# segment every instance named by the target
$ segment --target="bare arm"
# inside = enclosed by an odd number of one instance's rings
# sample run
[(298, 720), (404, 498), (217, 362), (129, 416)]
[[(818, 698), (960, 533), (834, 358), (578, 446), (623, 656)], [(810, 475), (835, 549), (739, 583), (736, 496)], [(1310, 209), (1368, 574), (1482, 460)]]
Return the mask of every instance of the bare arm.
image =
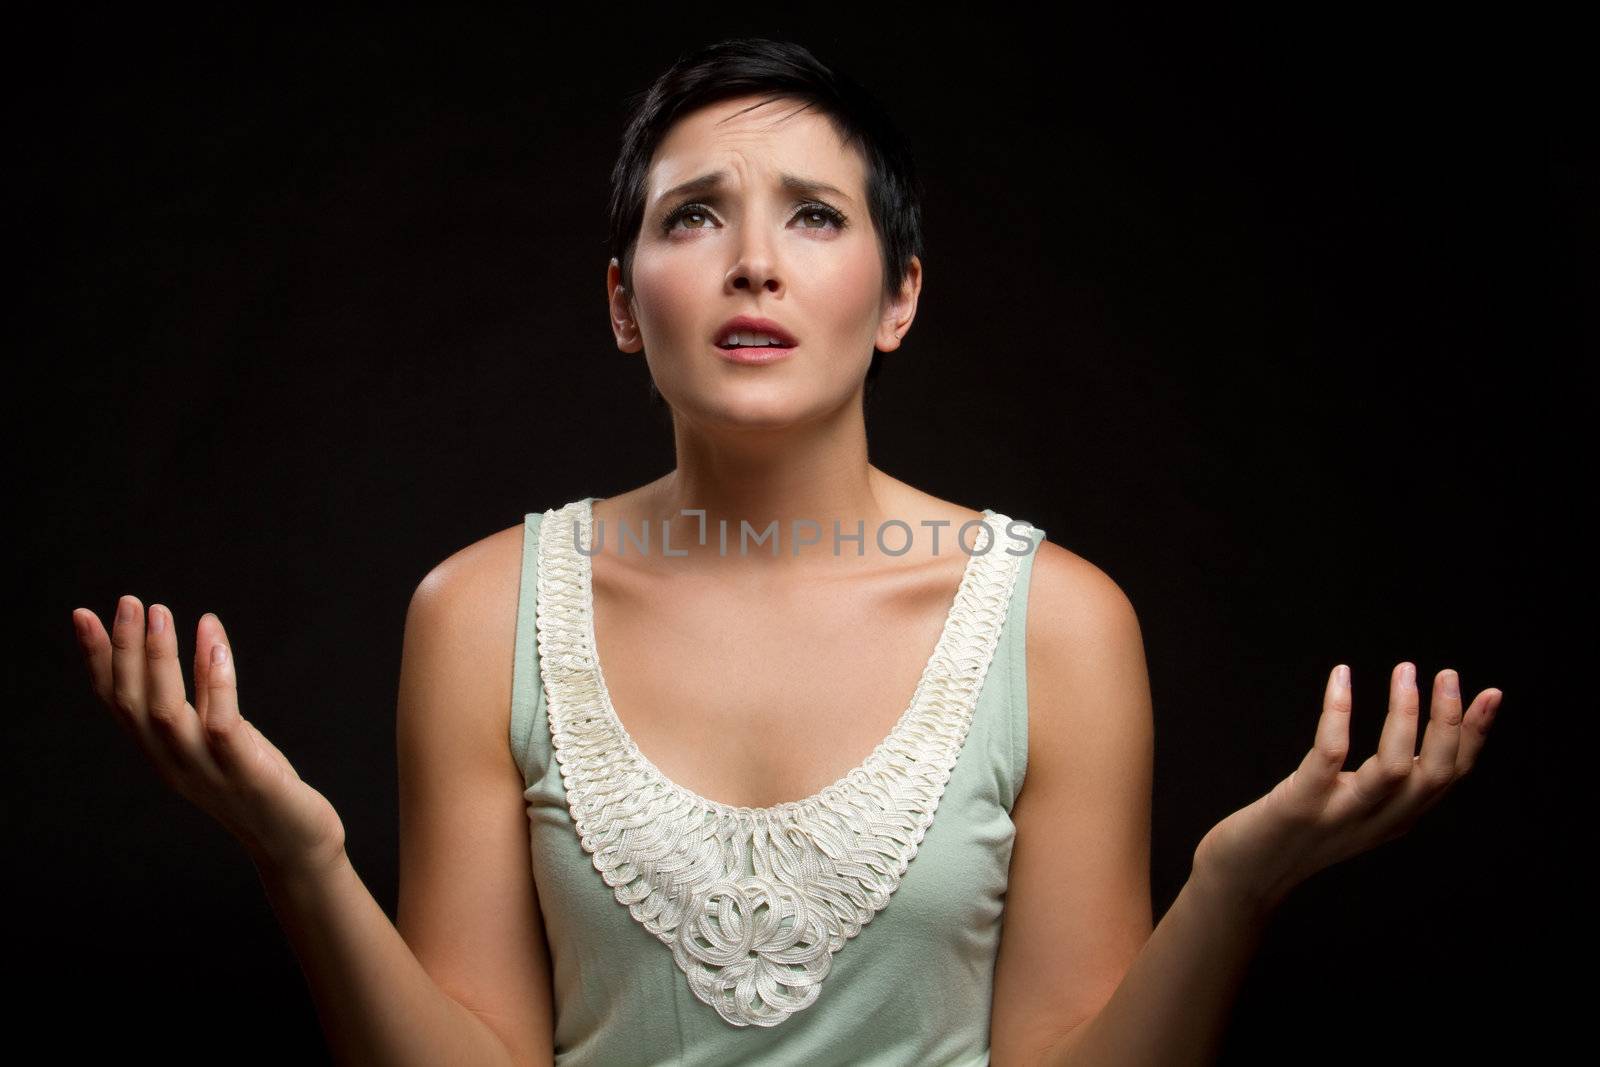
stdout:
[(1039, 1061), (1042, 1067), (1067, 1067), (1071, 1065), (1206, 1065), (1215, 1061), (1239, 984), (1258, 945), (1267, 915), (1192, 874), (1107, 1003), (1081, 1025), (1075, 1027)]
[(1141, 632), (1133, 606), (1110, 578), (1074, 554), (1046, 541), (1035, 558), (1027, 634), (1029, 753), (1024, 786), (1012, 814), (1017, 830), (995, 987), (990, 1050), (994, 1067), (1063, 1067), (1070, 1065), (1210, 1063), (1240, 979), (1256, 945), (1259, 920), (1216, 888), (1192, 878), (1152, 933), (1149, 880), (1151, 798), (1154, 746), (1152, 705)]
[(1026, 629), (1028, 756), (1024, 783), (1011, 815), (1016, 828), (995, 978), (991, 1022), (991, 1062), (997, 1067), (1036, 1067), (1056, 1063), (1068, 1036), (1112, 997), (1151, 936), (1149, 872), (1151, 795), (1154, 750), (1153, 717), (1141, 635), (1134, 610), (1120, 589), (1099, 569), (1049, 541), (1043, 541), (1033, 562)]
[(503, 1040), (480, 1019), (446, 994), (426, 971), (346, 859), (332, 868), (298, 874), (259, 868), (270, 902), (298, 957), (332, 1053), (338, 1063), (398, 1065), (450, 1063), (504, 1065), (516, 1063)]
[(1149, 879), (1151, 799), (1154, 749), (1153, 712), (1141, 632), (1133, 606), (1108, 576), (1077, 556), (1045, 541), (1035, 559), (1028, 628), (1029, 756), (1024, 786), (1012, 814), (1017, 830), (995, 989), (990, 1053), (995, 1067), (1063, 1067), (1073, 1065), (1210, 1063), (1243, 971), (1255, 949), (1257, 924), (1218, 892), (1192, 878), (1152, 933)]
[(263, 874), (270, 897), (301, 959), (332, 1046), (341, 1063), (368, 1065), (547, 1065), (553, 1063), (549, 969), (532, 873), (520, 775), (509, 749), (509, 703), (521, 528), (486, 539), (445, 561), (421, 582), (408, 611), (397, 717), (401, 825), (400, 886), (396, 924), (391, 924), (346, 861), (315, 877)]
[(550, 1065), (554, 1059), (551, 969), (530, 852), (530, 831), (521, 775), (510, 749), (510, 713), (514, 639), (524, 530), (520, 523), (445, 560), (418, 588), (409, 617), (397, 728), (400, 790), (400, 877), (397, 922), (409, 945), (445, 991), (500, 1036), (517, 1064)]

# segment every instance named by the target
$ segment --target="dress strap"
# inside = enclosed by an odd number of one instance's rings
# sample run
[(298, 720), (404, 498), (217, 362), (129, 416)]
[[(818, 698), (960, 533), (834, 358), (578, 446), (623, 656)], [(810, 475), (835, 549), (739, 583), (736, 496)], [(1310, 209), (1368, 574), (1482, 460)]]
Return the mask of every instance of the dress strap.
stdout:
[(1026, 632), (1031, 574), (1038, 550), (1046, 536), (1046, 531), (1030, 525), (1028, 532), (1034, 547), (1021, 559), (1003, 640), (1007, 661), (1006, 668), (1011, 682), (1007, 730), (1010, 738), (1009, 795), (1006, 806), (1008, 812), (1012, 809), (1025, 779), (1028, 755), (1028, 728), (1029, 724), (1026, 643)]
[(538, 707), (542, 692), (536, 637), (537, 573), (539, 534), (543, 513), (531, 512), (524, 516), (522, 560), (520, 575), (516, 626), (510, 723), (510, 738), (513, 754), (527, 788), (533, 781), (541, 761), (532, 758), (532, 746), (540, 741), (534, 730)]

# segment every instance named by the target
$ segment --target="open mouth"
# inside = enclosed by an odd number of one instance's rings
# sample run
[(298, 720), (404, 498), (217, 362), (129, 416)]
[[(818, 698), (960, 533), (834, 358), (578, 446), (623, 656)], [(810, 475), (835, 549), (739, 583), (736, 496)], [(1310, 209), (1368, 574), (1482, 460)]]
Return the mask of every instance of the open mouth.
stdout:
[(772, 319), (750, 315), (736, 315), (722, 325), (712, 339), (713, 344), (724, 350), (771, 348), (792, 348), (798, 345), (798, 340), (786, 326)]

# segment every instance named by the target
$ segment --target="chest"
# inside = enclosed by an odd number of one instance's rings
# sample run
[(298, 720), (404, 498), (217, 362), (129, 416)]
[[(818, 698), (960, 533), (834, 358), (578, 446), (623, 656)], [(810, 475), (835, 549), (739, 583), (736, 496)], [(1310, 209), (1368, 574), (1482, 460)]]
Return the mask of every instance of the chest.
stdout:
[(766, 807), (815, 795), (859, 766), (892, 731), (907, 709), (948, 618), (963, 569), (960, 556), (892, 570), (843, 571), (835, 576), (758, 588), (686, 574), (652, 573), (596, 558), (593, 571), (595, 646), (612, 707), (639, 749), (670, 780), (708, 799), (735, 806)]

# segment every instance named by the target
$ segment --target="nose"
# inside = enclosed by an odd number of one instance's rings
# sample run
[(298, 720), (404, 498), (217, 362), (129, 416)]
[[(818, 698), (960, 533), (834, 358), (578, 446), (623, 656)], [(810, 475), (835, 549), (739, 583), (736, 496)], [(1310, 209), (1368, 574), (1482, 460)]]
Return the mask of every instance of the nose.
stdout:
[(740, 256), (725, 276), (725, 287), (731, 290), (745, 290), (762, 289), (775, 293), (781, 290), (782, 284), (770, 244), (762, 234), (749, 232), (754, 228), (747, 228), (740, 247)]

